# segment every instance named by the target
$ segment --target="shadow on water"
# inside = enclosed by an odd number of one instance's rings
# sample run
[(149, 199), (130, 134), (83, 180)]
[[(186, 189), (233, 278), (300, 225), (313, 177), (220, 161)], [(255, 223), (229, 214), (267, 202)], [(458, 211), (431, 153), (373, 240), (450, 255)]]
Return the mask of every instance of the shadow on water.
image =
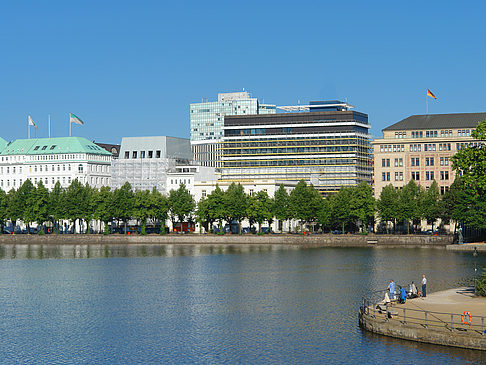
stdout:
[(248, 252), (269, 252), (274, 250), (289, 249), (298, 249), (294, 246), (280, 245), (186, 245), (160, 244), (151, 244), (143, 245), (139, 244), (129, 245), (110, 244), (90, 245), (47, 245), (25, 244), (10, 245), (9, 244), (0, 245), (0, 259), (46, 259), (109, 258), (132, 257), (161, 257), (184, 256), (193, 256), (223, 254), (238, 254)]

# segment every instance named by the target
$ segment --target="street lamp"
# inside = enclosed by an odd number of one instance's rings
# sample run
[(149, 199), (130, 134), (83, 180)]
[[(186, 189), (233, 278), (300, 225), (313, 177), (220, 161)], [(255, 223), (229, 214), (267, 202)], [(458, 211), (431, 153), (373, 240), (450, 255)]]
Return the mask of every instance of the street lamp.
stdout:
[(476, 290), (477, 284), (476, 286), (477, 276), (477, 258), (478, 254), (477, 249), (475, 246), (474, 249), (473, 254), (475, 266), (474, 271), (475, 269), (474, 282), (474, 292), (475, 296), (477, 295)]

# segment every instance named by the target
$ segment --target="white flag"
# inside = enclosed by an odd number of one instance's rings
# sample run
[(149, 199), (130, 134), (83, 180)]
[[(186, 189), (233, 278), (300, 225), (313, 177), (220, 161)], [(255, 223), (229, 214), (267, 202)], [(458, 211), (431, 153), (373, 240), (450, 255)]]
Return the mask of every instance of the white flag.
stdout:
[(70, 113), (70, 123), (74, 123), (77, 124), (82, 125), (85, 123), (82, 120), (72, 113)]
[(34, 126), (36, 130), (37, 128), (37, 127), (30, 115), (28, 117), (28, 125), (30, 126)]

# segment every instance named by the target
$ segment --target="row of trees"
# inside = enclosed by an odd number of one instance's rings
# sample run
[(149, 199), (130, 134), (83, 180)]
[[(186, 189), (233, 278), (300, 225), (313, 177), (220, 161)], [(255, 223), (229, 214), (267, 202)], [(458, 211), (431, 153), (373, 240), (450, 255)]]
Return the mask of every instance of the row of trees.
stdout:
[[(423, 219), (433, 226), (439, 218), (444, 222), (461, 221), (475, 228), (486, 228), (486, 149), (483, 144), (462, 149), (452, 158), (453, 166), (459, 176), (445, 194), (441, 196), (436, 181), (426, 191), (412, 180), (399, 191), (390, 184), (383, 189), (378, 200), (374, 199), (372, 189), (368, 184), (362, 183), (356, 187), (342, 187), (336, 194), (323, 198), (313, 186), (300, 181), (290, 193), (281, 185), (272, 198), (264, 190), (248, 196), (241, 185), (232, 183), (225, 192), (218, 185), (213, 192), (196, 203), (184, 185), (165, 196), (156, 190), (134, 192), (128, 183), (118, 189), (112, 190), (106, 186), (96, 190), (75, 180), (64, 190), (58, 182), (50, 193), (41, 182), (34, 187), (29, 179), (17, 190), (12, 190), (7, 193), (0, 189), (0, 220), (1, 232), (6, 221), (16, 222), (21, 219), (28, 227), (34, 222), (42, 225), (46, 222), (51, 222), (53, 227), (59, 227), (58, 221), (85, 222), (89, 233), (89, 223), (95, 221), (103, 222), (106, 233), (110, 222), (126, 225), (130, 219), (138, 220), (143, 234), (147, 223), (160, 224), (161, 231), (165, 233), (165, 220), (170, 219), (175, 227), (175, 222), (193, 222), (197, 220), (209, 232), (216, 222), (221, 233), (224, 223), (237, 223), (240, 232), (242, 220), (248, 219), (250, 225), (258, 224), (259, 232), (264, 223), (270, 224), (276, 219), (283, 221), (298, 220), (301, 228), (318, 226), (324, 231), (339, 229), (343, 231), (358, 231), (373, 226), (376, 214), (387, 227), (390, 221), (395, 231), (397, 224), (404, 224), (409, 233), (411, 224), (417, 226)], [(481, 141), (486, 141), (486, 121), (479, 123), (472, 136)]]

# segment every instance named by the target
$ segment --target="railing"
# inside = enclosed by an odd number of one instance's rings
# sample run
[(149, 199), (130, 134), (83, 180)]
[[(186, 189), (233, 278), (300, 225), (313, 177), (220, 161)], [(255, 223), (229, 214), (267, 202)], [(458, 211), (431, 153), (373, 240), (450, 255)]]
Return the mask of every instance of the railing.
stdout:
[[(385, 321), (398, 321), (404, 325), (414, 325), (428, 329), (439, 329), (453, 332), (458, 331), (486, 335), (486, 325), (484, 316), (476, 316), (471, 313), (471, 316), (462, 314), (438, 312), (419, 309), (401, 307), (400, 305), (396, 305), (384, 304), (386, 311), (380, 310), (377, 306), (381, 300), (377, 300), (379, 296), (384, 297), (384, 293), (388, 290), (381, 290), (368, 293), (362, 299), (361, 313), (376, 318), (382, 315)], [(397, 314), (393, 314), (394, 310)]]

